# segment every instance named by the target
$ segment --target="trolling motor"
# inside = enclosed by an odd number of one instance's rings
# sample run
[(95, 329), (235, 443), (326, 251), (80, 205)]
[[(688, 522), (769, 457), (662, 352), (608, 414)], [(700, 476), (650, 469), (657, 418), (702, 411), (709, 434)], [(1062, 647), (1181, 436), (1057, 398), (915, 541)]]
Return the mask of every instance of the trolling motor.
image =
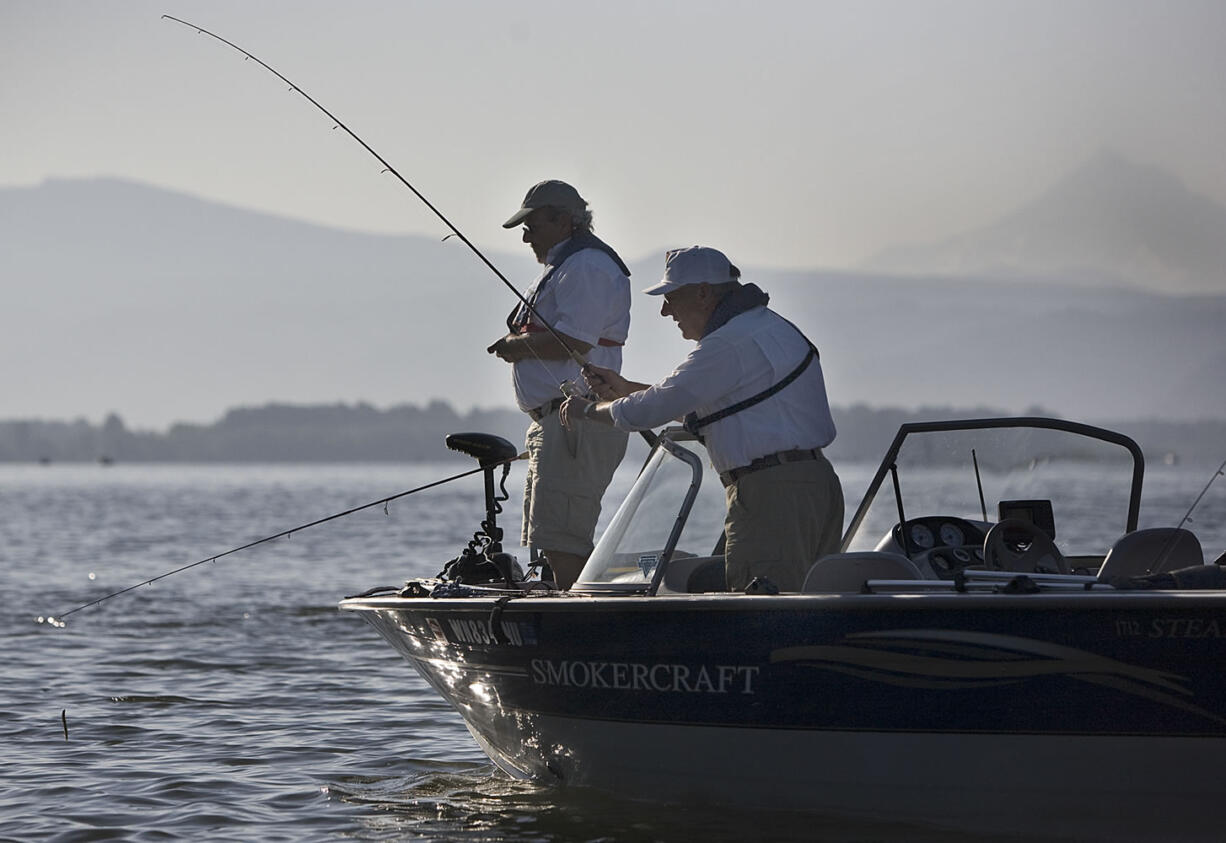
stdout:
[[(497, 526), (496, 516), (502, 512), (501, 502), (510, 499), (505, 484), (510, 468), (510, 461), (516, 457), (518, 451), (509, 441), (494, 435), (474, 432), (448, 435), (445, 440), (447, 447), (476, 459), (484, 470), (486, 515), (478, 530), (458, 557), (449, 561), (437, 577), (441, 579), (464, 584), (504, 583), (509, 587), (524, 579), (524, 572), (515, 558), (502, 550), (502, 529)], [(501, 496), (495, 492), (494, 469), (502, 463), (502, 476), (498, 486)]]

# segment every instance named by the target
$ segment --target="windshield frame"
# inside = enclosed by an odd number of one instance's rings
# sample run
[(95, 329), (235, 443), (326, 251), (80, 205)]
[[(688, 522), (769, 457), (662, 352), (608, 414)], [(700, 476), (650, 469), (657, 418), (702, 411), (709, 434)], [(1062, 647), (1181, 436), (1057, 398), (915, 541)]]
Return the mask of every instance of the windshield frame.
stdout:
[[(655, 478), (655, 472), (648, 470), (654, 461), (665, 459), (661, 451), (689, 466), (691, 472), (690, 481), (677, 511), (652, 575), (650, 582), (620, 583), (584, 581), (582, 571), (579, 579), (570, 590), (578, 593), (646, 594), (654, 597), (660, 587), (701, 487), (703, 476), (702, 457), (677, 443), (685, 441), (700, 441), (682, 428), (668, 428), (660, 434), (636, 480), (619, 506), (618, 510), (644, 493), (643, 484), (650, 484)], [(614, 520), (606, 530), (606, 535), (619, 522), (616, 514)], [(603, 534), (597, 542), (597, 547), (606, 540)], [(592, 560), (590, 555), (584, 569)]]
[(673, 456), (688, 464), (692, 469), (691, 483), (687, 490), (682, 504), (674, 523), (647, 593), (651, 596), (656, 595), (668, 567), (701, 485), (703, 472), (702, 460), (691, 451), (676, 444), (672, 435), (660, 437), (658, 447), (664, 448)]
[(884, 456), (843, 537), (839, 550), (845, 553), (881, 489), (882, 483), (896, 465), (897, 458), (908, 436), (915, 434), (1008, 428), (1030, 428), (1056, 430), (1083, 436), (1123, 447), (1130, 453), (1134, 460), (1125, 530), (1131, 532), (1137, 529), (1144, 471), (1144, 455), (1134, 439), (1117, 432), (1077, 422), (1043, 417), (999, 417), (994, 418), (903, 423)]

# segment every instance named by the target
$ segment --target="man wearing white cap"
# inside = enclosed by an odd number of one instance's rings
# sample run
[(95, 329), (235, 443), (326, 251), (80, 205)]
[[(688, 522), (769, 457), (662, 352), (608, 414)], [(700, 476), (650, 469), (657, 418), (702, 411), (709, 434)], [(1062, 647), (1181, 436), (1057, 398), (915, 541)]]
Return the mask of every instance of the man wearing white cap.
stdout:
[(627, 433), (604, 425), (583, 421), (563, 430), (556, 412), (563, 400), (562, 384), (582, 382), (579, 366), (571, 356), (572, 350), (606, 371), (619, 371), (630, 319), (629, 271), (615, 251), (592, 233), (592, 216), (586, 202), (569, 183), (549, 179), (530, 188), (520, 208), (504, 225), (504, 229), (523, 225), (523, 238), (545, 269), (524, 295), (533, 308), (518, 306), (507, 319), (508, 333), (487, 349), (510, 364), (518, 407), (532, 418), (525, 439), (530, 461), (525, 486), (521, 543), (547, 560), (557, 586), (568, 589), (578, 576), (591, 550), (602, 497), (627, 448)]
[(796, 327), (766, 307), (769, 297), (754, 284), (740, 284), (740, 272), (718, 249), (698, 246), (668, 252), (663, 280), (643, 292), (663, 296), (662, 315), (674, 318), (683, 336), (698, 343), (673, 373), (654, 385), (630, 382), (615, 372), (593, 368), (587, 380), (603, 401), (571, 398), (561, 407), (564, 424), (599, 421), (627, 431), (648, 429), (685, 417), (686, 427), (702, 437), (726, 490), (725, 569), (728, 588), (739, 591), (761, 576), (783, 591), (799, 591), (808, 568), (822, 555), (836, 551), (841, 539), (844, 505), (840, 481), (822, 451), (836, 437), (817, 351)]

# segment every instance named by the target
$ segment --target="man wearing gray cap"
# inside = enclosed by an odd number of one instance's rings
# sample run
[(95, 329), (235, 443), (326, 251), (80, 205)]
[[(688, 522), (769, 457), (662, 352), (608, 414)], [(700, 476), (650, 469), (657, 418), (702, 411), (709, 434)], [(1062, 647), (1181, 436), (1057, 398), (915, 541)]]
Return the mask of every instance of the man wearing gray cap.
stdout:
[(570, 398), (559, 413), (565, 425), (599, 421), (627, 431), (648, 429), (684, 417), (686, 427), (702, 438), (726, 491), (725, 570), (728, 588), (741, 591), (756, 577), (765, 577), (782, 591), (799, 591), (809, 567), (821, 556), (838, 550), (845, 506), (839, 478), (821, 451), (836, 437), (817, 350), (796, 327), (766, 307), (769, 297), (755, 285), (739, 283), (740, 272), (719, 250), (698, 246), (668, 252), (663, 280), (643, 292), (663, 296), (662, 315), (673, 317), (684, 337), (698, 343), (673, 373), (654, 385), (631, 382), (612, 371), (590, 368), (587, 380), (603, 401)]
[(524, 295), (533, 308), (518, 306), (507, 319), (508, 333), (487, 349), (511, 365), (517, 405), (532, 419), (525, 437), (529, 460), (525, 489), (521, 543), (546, 558), (558, 587), (567, 589), (576, 580), (591, 549), (602, 496), (627, 448), (627, 433), (604, 425), (584, 421), (564, 430), (556, 412), (563, 400), (562, 384), (582, 382), (579, 364), (571, 357), (571, 349), (606, 371), (619, 372), (630, 319), (629, 271), (615, 251), (592, 233), (592, 215), (580, 194), (566, 182), (548, 179), (530, 188), (519, 210), (504, 225), (504, 229), (523, 225), (523, 238), (545, 269)]

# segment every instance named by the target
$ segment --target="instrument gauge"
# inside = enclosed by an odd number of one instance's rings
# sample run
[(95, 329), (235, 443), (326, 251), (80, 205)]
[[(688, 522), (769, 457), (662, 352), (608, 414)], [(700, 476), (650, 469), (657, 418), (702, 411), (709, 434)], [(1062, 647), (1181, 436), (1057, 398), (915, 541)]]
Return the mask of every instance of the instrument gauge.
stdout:
[(939, 530), (939, 534), (942, 545), (949, 546), (961, 546), (965, 544), (965, 537), (961, 528), (956, 524), (949, 522), (941, 523)]
[(933, 532), (927, 525), (920, 523), (913, 523), (909, 528), (909, 536), (913, 545), (922, 549), (931, 549), (935, 544), (935, 537)]

